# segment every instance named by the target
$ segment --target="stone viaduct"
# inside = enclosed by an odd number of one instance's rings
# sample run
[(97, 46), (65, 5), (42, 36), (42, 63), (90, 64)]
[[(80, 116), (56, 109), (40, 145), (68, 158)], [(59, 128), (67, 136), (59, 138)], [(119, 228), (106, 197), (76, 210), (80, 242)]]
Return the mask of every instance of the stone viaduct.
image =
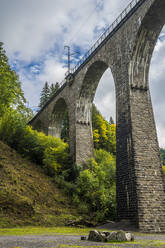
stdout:
[(153, 51), (160, 33), (165, 23), (165, 0), (133, 0), (117, 19), (100, 38), (74, 69), (67, 73), (64, 83), (58, 91), (30, 122), (33, 127), (46, 133), (60, 137), (62, 117), (67, 107), (69, 115), (70, 152), (73, 158), (76, 163), (82, 165), (86, 159), (93, 156), (93, 145), (91, 121), (91, 110), (92, 104), (99, 81), (106, 69), (110, 68), (113, 75), (115, 85), (116, 99), (117, 147), (117, 170), (116, 174), (117, 184), (117, 213), (118, 219), (128, 219), (138, 226), (139, 230), (147, 232), (165, 232), (165, 192), (156, 131), (150, 95), (148, 77), (150, 64)]

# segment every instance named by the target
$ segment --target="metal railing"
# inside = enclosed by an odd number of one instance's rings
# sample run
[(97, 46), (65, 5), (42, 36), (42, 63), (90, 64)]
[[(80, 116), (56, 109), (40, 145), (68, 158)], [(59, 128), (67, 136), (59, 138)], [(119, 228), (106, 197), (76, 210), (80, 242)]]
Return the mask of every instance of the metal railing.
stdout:
[(60, 83), (60, 87), (66, 83), (66, 78), (70, 73), (73, 74), (77, 71), (80, 66), (86, 62), (90, 55), (94, 54), (94, 53), (99, 46), (107, 39), (107, 37), (111, 35), (123, 21), (138, 4), (138, 3), (146, 1), (147, 0), (132, 0), (128, 5), (122, 12), (118, 17), (106, 30), (95, 43), (85, 55), (79, 61), (74, 68), (71, 69), (65, 73), (65, 79)]
[(129, 4), (118, 17), (106, 30), (95, 43), (90, 49), (76, 65), (76, 66), (69, 71), (68, 70), (65, 74), (66, 78), (70, 73), (75, 73), (78, 68), (87, 60), (90, 55), (94, 53), (94, 52), (106, 39), (117, 27), (128, 15), (135, 6), (140, 2), (146, 1), (144, 0), (132, 0)]
[(147, 0), (132, 0), (131, 2), (123, 11), (118, 17), (108, 28), (95, 43), (91, 48), (83, 57), (77, 64), (74, 68), (69, 71), (66, 72), (65, 77), (65, 79), (58, 85), (60, 86), (57, 92), (53, 95), (51, 99), (49, 99), (47, 103), (44, 106), (35, 116), (29, 123), (30, 124), (43, 110), (56, 95), (65, 87), (67, 80), (66, 81), (67, 76), (71, 73), (72, 74), (76, 72), (87, 60), (98, 48), (99, 47), (112, 35), (113, 35), (114, 31), (115, 31), (121, 26), (123, 22), (129, 18), (131, 11), (137, 7), (138, 9), (138, 3), (139, 5), (146, 1)]

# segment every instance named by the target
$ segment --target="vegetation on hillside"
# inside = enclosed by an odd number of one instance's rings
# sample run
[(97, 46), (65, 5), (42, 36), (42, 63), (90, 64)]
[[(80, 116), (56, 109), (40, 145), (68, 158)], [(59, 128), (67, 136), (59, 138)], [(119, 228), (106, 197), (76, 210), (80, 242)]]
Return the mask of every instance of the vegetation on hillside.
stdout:
[(69, 166), (70, 165), (69, 161), (68, 144), (63, 142), (61, 139), (54, 137), (50, 136), (46, 136), (44, 133), (35, 131), (29, 126), (27, 126), (25, 121), (19, 113), (14, 110), (10, 110), (12, 111), (7, 111), (4, 115), (0, 120), (0, 139), (11, 147), (18, 151), (21, 155), (29, 160), (38, 164), (45, 168), (49, 175), (54, 175), (54, 172), (56, 171), (62, 170), (61, 167)]
[(70, 199), (62, 193), (62, 191), (58, 189), (56, 184), (54, 182), (53, 178), (46, 176), (44, 172), (40, 167), (33, 163), (29, 162), (23, 158), (11, 148), (6, 145), (0, 141), (0, 227), (27, 226), (40, 226), (38, 225), (47, 226), (60, 226), (67, 225), (71, 222), (75, 221), (79, 221), (81, 217), (77, 212)]
[[(111, 153), (101, 149), (101, 144), (95, 152), (95, 158), (91, 159), (84, 165), (82, 170), (76, 165), (73, 166), (70, 159), (68, 149), (68, 144), (63, 142), (61, 139), (55, 137), (47, 136), (40, 132), (35, 131), (31, 127), (27, 126), (21, 115), (14, 110), (6, 113), (0, 120), (0, 139), (15, 149), (24, 157), (38, 164), (45, 170), (46, 174), (54, 178), (55, 181), (72, 200), (75, 206), (79, 209), (79, 213), (87, 215), (87, 213), (90, 220), (101, 221), (107, 218), (114, 218), (115, 214), (115, 151)], [(99, 124), (97, 127), (100, 129)]]

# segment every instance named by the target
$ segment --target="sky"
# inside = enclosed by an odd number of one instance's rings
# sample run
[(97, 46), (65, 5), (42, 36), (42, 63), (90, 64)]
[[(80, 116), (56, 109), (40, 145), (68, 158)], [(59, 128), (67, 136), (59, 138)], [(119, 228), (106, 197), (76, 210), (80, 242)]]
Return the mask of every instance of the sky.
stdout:
[[(124, 8), (129, 4), (130, 0), (82, 0), (80, 1), (74, 0), (0, 0), (0, 39), (3, 43), (11, 66), (17, 73), (21, 82), (24, 93), (30, 107), (35, 108), (39, 103), (40, 94), (45, 82), (53, 83), (62, 81), (67, 70), (67, 51), (63, 47), (67, 45), (71, 47), (71, 53), (80, 52), (73, 55), (72, 60), (72, 67), (78, 61), (85, 52), (87, 52), (104, 31), (117, 17)], [(165, 62), (165, 38), (164, 40), (165, 29), (163, 29), (154, 51), (150, 71), (150, 87), (157, 130), (159, 143), (160, 147), (165, 147), (165, 117), (164, 113), (165, 105), (165, 100), (164, 96), (165, 88), (164, 80)], [(115, 92), (113, 78), (109, 68), (103, 75), (96, 92), (95, 103), (100, 111), (108, 121), (111, 115), (115, 121)]]

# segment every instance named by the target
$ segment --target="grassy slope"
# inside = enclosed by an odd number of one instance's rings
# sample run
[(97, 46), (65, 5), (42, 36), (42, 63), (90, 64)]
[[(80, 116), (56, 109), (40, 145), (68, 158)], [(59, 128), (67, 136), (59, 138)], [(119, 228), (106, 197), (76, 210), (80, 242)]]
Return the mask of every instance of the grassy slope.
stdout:
[(52, 179), (44, 174), (41, 168), (36, 165), (25, 160), (12, 149), (6, 145), (0, 142), (0, 227), (16, 226), (25, 225), (37, 225), (50, 226), (63, 225), (67, 224), (71, 220), (78, 220), (78, 216), (75, 209), (74, 209), (69, 201), (56, 186)]

